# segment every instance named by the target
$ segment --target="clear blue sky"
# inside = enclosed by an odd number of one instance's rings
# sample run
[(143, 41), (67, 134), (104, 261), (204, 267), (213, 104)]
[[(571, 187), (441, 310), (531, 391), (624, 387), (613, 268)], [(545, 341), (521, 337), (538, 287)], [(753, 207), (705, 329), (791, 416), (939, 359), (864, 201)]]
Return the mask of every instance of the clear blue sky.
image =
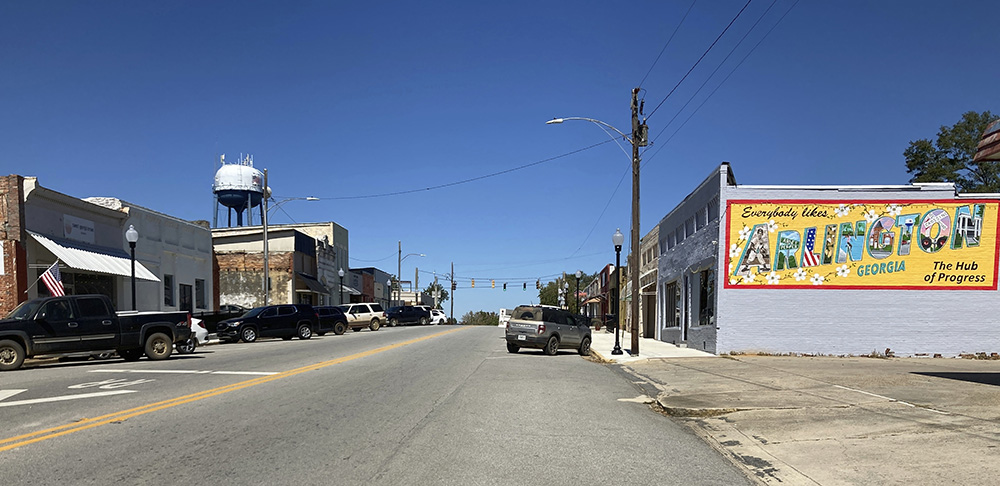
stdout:
[[(667, 95), (745, 4), (744, 0), (681, 1), (451, 2), (3, 2), (0, 18), (0, 172), (37, 176), (43, 186), (78, 197), (114, 196), (185, 219), (212, 220), (212, 181), (219, 154), (253, 153), (258, 168), (267, 168), (275, 197), (321, 197), (322, 202), (289, 202), (274, 216), (275, 222), (335, 221), (350, 230), (352, 266), (376, 266), (395, 273), (397, 240), (405, 253), (426, 253), (404, 261), (403, 279), (412, 278), (414, 267), (446, 274), (452, 261), (459, 281), (455, 315), (538, 301), (533, 282), (580, 269), (590, 274), (615, 259), (610, 237), (618, 226), (628, 235), (630, 205), (629, 157), (611, 142), (562, 158), (553, 158), (608, 140), (604, 132), (586, 121), (545, 126), (552, 117), (595, 117), (628, 132), (630, 89), (642, 86), (653, 146), (643, 154), (641, 231), (644, 235), (722, 161), (730, 161), (739, 182), (750, 184), (900, 184), (908, 181), (902, 154), (910, 140), (934, 137), (940, 125), (953, 125), (965, 111), (998, 110), (1000, 7), (996, 2), (869, 1), (827, 2), (778, 0), (751, 32), (750, 28), (773, 2), (754, 0), (713, 49), (671, 96)], [(421, 189), (475, 178), (531, 164), (526, 168), (447, 187), (388, 197), (334, 199)], [(511, 281), (508, 292), (488, 289), (488, 279)], [(749, 30), (749, 35), (724, 64), (723, 59)], [(421, 274), (421, 287), (432, 279), (430, 272)]]

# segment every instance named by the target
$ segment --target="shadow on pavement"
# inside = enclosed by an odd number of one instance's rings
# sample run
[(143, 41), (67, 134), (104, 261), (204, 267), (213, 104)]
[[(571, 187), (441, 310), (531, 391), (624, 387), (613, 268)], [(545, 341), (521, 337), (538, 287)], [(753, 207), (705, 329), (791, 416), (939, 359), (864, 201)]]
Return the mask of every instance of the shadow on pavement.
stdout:
[(1000, 386), (1000, 373), (963, 372), (913, 372), (913, 374), (956, 380), (971, 382), (996, 386)]

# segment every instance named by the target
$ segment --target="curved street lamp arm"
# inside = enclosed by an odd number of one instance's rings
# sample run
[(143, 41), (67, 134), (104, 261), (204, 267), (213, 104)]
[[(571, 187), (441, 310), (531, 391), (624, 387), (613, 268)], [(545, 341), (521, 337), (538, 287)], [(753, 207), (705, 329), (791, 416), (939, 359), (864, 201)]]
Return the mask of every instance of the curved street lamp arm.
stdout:
[(585, 117), (565, 117), (563, 118), (555, 118), (546, 122), (546, 124), (559, 124), (568, 120), (574, 120), (587, 121), (593, 123), (603, 130), (608, 136), (614, 140), (616, 144), (628, 158), (631, 162), (632, 158), (632, 154), (627, 151), (620, 143), (618, 140), (608, 129), (618, 133), (623, 138), (631, 144), (632, 142), (631, 138), (615, 127), (605, 122), (596, 119)]

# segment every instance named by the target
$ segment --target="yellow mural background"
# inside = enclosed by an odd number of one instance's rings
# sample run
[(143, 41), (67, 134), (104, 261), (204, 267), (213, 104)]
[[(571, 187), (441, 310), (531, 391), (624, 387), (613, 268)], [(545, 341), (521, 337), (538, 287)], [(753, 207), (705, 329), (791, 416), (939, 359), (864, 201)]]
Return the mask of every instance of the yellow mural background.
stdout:
[[(971, 200), (957, 201), (837, 201), (728, 201), (727, 206), (728, 224), (726, 236), (728, 273), (724, 282), (725, 288), (825, 288), (940, 289), (995, 290), (997, 286), (997, 234), (1000, 200)], [(872, 226), (881, 218), (911, 215), (920, 214), (913, 228), (909, 255), (898, 255), (902, 229), (895, 225), (888, 230), (894, 235), (889, 257), (878, 259), (869, 253), (868, 244)], [(801, 244), (805, 242), (807, 228), (816, 228), (814, 253), (818, 253), (820, 265), (809, 267), (801, 267), (802, 245), (798, 248), (796, 260), (797, 268), (775, 269), (778, 258), (776, 249), (779, 233), (785, 229), (799, 232)], [(947, 243), (936, 253), (928, 253), (921, 249), (920, 230), (928, 211), (943, 209), (951, 219)], [(974, 214), (976, 205), (984, 205), (979, 244), (953, 249), (957, 208), (965, 206)], [(849, 223), (856, 229), (858, 220), (865, 223), (864, 246), (860, 260), (856, 261), (847, 256), (845, 262), (838, 263), (841, 223)], [(753, 231), (758, 224), (766, 228), (771, 268), (764, 272), (761, 267), (744, 268), (740, 258), (754, 259), (745, 251), (750, 239), (764, 235), (761, 230)], [(838, 234), (834, 244), (833, 263), (823, 264), (823, 249), (827, 225), (836, 225)]]

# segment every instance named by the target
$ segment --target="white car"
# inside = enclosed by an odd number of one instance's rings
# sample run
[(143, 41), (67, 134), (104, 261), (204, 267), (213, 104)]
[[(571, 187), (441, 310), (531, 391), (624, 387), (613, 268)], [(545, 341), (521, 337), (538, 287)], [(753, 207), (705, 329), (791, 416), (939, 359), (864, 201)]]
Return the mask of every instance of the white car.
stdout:
[(179, 354), (189, 354), (194, 352), (196, 347), (208, 343), (209, 339), (209, 334), (202, 320), (197, 318), (191, 318), (191, 336), (188, 340), (175, 345)]
[(431, 317), (429, 323), (432, 325), (440, 325), (447, 324), (447, 317), (444, 312), (440, 309), (431, 309)]

